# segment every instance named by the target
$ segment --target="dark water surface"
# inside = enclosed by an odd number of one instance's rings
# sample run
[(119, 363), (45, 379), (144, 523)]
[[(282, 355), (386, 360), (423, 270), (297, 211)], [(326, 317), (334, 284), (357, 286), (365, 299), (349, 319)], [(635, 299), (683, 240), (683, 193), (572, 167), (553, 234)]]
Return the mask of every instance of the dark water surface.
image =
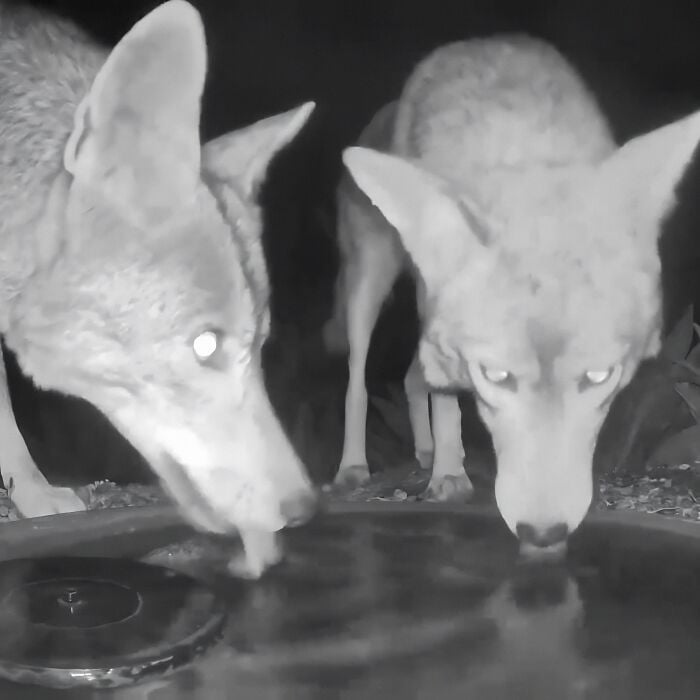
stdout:
[[(527, 566), (518, 561), (514, 540), (497, 518), (483, 515), (393, 511), (328, 515), (308, 527), (285, 534), (287, 561), (258, 583), (235, 582), (218, 575), (231, 550), (217, 541), (194, 539), (151, 553), (147, 560), (204, 576), (226, 601), (229, 616), (223, 640), (197, 663), (155, 681), (111, 691), (57, 691), (0, 682), (0, 698), (127, 698), (135, 700), (226, 699), (427, 698), (431, 700), (474, 698), (595, 699), (697, 698), (700, 691), (700, 538), (640, 526), (590, 522), (574, 537), (567, 566)], [(106, 546), (103, 554), (139, 556), (165, 543), (136, 537)]]

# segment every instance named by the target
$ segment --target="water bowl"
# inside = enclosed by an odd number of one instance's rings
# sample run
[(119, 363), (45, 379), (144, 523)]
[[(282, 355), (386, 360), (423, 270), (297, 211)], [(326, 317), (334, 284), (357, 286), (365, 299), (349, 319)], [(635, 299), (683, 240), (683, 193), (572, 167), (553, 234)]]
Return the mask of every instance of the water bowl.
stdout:
[(531, 565), (519, 559), (516, 542), (492, 507), (375, 502), (363, 504), (337, 504), (309, 525), (283, 533), (286, 559), (257, 582), (232, 579), (225, 570), (238, 545), (229, 539), (195, 535), (168, 506), (103, 510), (3, 524), (0, 550), (0, 698), (52, 698), (103, 689), (98, 697), (157, 699), (358, 698), (479, 698), (594, 699), (696, 698), (700, 688), (700, 666), (695, 655), (700, 638), (700, 524), (632, 513), (592, 513), (571, 541), (566, 562)]

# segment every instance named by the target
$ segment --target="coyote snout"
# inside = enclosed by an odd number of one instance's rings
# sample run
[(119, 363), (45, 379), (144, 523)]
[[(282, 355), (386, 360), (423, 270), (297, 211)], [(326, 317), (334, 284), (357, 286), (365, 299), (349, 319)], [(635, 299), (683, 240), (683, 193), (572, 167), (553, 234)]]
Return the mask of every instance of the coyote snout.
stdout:
[(248, 530), (274, 532), (286, 527), (302, 525), (313, 516), (316, 508), (316, 496), (304, 468), (280, 426), (258, 377), (239, 378), (237, 383), (219, 381), (219, 388), (203, 380), (199, 401), (191, 395), (171, 397), (169, 407), (139, 402), (134, 406), (128, 405), (113, 412), (115, 423), (150, 460), (189, 519), (203, 530), (224, 533)]
[[(437, 319), (429, 321), (419, 352), (428, 380), (443, 386), (448, 376), (451, 381), (470, 386), (476, 397), (480, 413), (491, 433), (497, 458), (496, 497), (501, 514), (510, 529), (527, 549), (552, 550), (563, 545), (585, 516), (593, 495), (592, 458), (597, 436), (612, 398), (629, 376), (634, 365), (625, 356), (624, 344), (610, 341), (607, 328), (597, 340), (593, 331), (588, 337), (573, 327), (564, 333), (546, 310), (555, 308), (557, 298), (564, 299), (567, 293), (556, 283), (544, 306), (531, 302), (509, 305), (524, 322), (513, 319), (506, 333), (493, 332), (499, 326), (480, 326), (484, 341), (478, 344), (471, 335), (460, 343), (463, 361), (447, 362), (436, 347), (436, 337), (445, 330)], [(514, 286), (508, 296), (514, 300), (519, 298), (517, 275), (512, 275), (508, 284)], [(526, 316), (539, 309), (538, 322)], [(583, 293), (578, 291), (569, 294), (570, 302)], [(504, 348), (511, 344), (518, 351), (512, 354)], [(497, 276), (506, 274), (501, 268)], [(600, 344), (607, 335), (606, 345)]]
[(592, 457), (595, 440), (603, 415), (595, 405), (582, 405), (588, 397), (572, 397), (568, 404), (556, 399), (529, 402), (523, 398), (513, 396), (513, 406), (494, 412), (487, 408), (482, 408), (482, 414), (490, 429), (497, 455), (498, 470), (495, 491), (499, 509), (507, 525), (526, 547), (537, 549), (550, 549), (561, 545), (582, 521), (590, 505), (593, 493), (592, 474)]

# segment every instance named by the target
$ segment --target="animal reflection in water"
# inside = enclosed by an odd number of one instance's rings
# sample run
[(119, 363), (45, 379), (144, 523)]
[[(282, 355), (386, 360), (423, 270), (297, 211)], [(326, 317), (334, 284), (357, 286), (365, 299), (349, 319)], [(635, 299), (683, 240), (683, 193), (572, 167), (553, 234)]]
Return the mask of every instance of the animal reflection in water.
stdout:
[(496, 626), (497, 636), (484, 654), (485, 658), (474, 663), (471, 687), (485, 690), (494, 686), (513, 693), (512, 697), (519, 697), (518, 689), (527, 688), (529, 696), (540, 698), (567, 698), (572, 691), (589, 692), (590, 670), (581, 656), (578, 634), (584, 622), (584, 609), (577, 582), (564, 570), (537, 566), (531, 569), (525, 568), (497, 589), (484, 606), (484, 613)]
[[(186, 700), (196, 687), (216, 698), (234, 679), (242, 698), (252, 698), (264, 690), (273, 690), (278, 698), (326, 699), (331, 690), (340, 697), (359, 698), (383, 697), (389, 681), (400, 698), (446, 698), (469, 697), (478, 692), (482, 697), (556, 699), (588, 697), (610, 679), (612, 668), (607, 662), (597, 669), (583, 653), (584, 644), (581, 632), (584, 622), (584, 606), (577, 581), (563, 569), (542, 566), (537, 568), (519, 568), (515, 575), (498, 586), (483, 602), (478, 613), (472, 610), (471, 623), (482, 629), (479, 644), (461, 644), (458, 638), (437, 642), (432, 652), (419, 652), (416, 658), (382, 660), (349, 669), (318, 668), (318, 672), (307, 669), (299, 675), (287, 666), (266, 669), (263, 675), (239, 668), (234, 650), (228, 648), (221, 655), (215, 652), (190, 674), (130, 689), (127, 700)], [(457, 613), (463, 624), (470, 618)]]

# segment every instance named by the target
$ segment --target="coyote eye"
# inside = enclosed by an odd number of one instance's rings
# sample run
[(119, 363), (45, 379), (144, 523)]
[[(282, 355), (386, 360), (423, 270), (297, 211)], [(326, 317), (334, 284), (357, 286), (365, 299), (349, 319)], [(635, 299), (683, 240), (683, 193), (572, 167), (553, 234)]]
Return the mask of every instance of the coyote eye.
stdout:
[(612, 368), (605, 370), (591, 371), (587, 371), (585, 375), (587, 380), (592, 384), (597, 385), (601, 384), (607, 381), (610, 377), (612, 373)]
[(590, 370), (585, 372), (581, 377), (579, 381), (579, 391), (598, 386), (608, 383), (616, 374), (619, 378), (619, 365), (615, 365), (603, 370)]
[(192, 348), (195, 355), (198, 360), (203, 363), (207, 362), (213, 359), (220, 348), (222, 339), (219, 331), (211, 330), (206, 330), (197, 335), (192, 342)]
[(512, 381), (513, 377), (511, 373), (505, 370), (499, 369), (493, 369), (482, 366), (481, 370), (484, 377), (491, 383), (499, 385), (503, 385)]
[(585, 376), (586, 380), (591, 384), (595, 385), (599, 385), (604, 383), (611, 377), (612, 373), (612, 368), (604, 370), (590, 371), (585, 372)]

